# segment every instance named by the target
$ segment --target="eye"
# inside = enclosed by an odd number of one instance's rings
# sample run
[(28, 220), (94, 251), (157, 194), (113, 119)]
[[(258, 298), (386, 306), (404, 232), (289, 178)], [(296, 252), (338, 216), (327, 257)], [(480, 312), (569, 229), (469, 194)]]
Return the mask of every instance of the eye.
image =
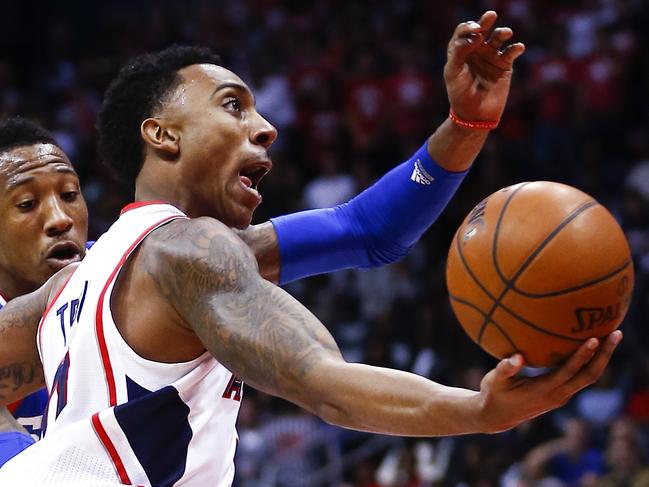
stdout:
[(26, 212), (31, 210), (35, 208), (36, 206), (36, 201), (34, 200), (25, 200), (16, 204), (16, 207), (20, 209), (21, 211)]
[(242, 110), (242, 106), (241, 101), (237, 98), (231, 98), (226, 101), (223, 106), (234, 111), (239, 112)]
[(76, 200), (79, 194), (78, 191), (67, 191), (61, 194), (61, 196), (62, 200), (68, 202), (72, 202)]

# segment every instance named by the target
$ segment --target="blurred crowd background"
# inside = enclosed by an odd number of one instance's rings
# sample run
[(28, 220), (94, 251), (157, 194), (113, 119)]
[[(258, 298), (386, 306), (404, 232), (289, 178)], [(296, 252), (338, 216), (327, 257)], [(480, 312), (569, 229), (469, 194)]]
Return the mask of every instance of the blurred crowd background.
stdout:
[(499, 128), (491, 135), (476, 164), (445, 213), (404, 261), (387, 267), (312, 278), (287, 287), (330, 328), (348, 360), (409, 370), (443, 383), (474, 388), (495, 362), (466, 337), (450, 311), (444, 280), (446, 254), (452, 235), (466, 213), (483, 197), (504, 186), (525, 180), (545, 179), (568, 183), (592, 194), (616, 216), (630, 239), (637, 272), (635, 295), (623, 328), (626, 337), (604, 377), (561, 409), (504, 434), (413, 440), (356, 433), (331, 427), (294, 407), (247, 388), (239, 420), (236, 487), (287, 486), (409, 487), (430, 486), (649, 486), (649, 78), (649, 3), (645, 0), (458, 0), (449, 3), (426, 0), (232, 0), (2, 1), (0, 39), (0, 118), (19, 114), (34, 118), (53, 131), (80, 174), (90, 211), (91, 239), (102, 234), (131, 196), (112, 181), (96, 155), (95, 119), (105, 86), (129, 57), (176, 42), (208, 44), (223, 56), (225, 66), (240, 74), (255, 91), (259, 111), (278, 127), (280, 136), (272, 151), (275, 169), (262, 183), (263, 202), (256, 221), (296, 210), (336, 205), (349, 199), (390, 168), (407, 158), (447, 116), (448, 106), (442, 74), (448, 40), (457, 22), (477, 18), (489, 7), (500, 12), (499, 25), (509, 25), (528, 50), (517, 63), (508, 106)]

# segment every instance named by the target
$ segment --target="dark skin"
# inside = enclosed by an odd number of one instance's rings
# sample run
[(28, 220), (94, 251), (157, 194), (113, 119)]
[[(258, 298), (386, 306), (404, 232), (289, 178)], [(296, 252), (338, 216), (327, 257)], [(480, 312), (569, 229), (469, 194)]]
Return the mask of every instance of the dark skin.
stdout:
[[(262, 278), (251, 250), (230, 226), (245, 231), (260, 200), (251, 169), (267, 167), (266, 151), (276, 136), (274, 128), (256, 112), (252, 95), (236, 74), (214, 65), (193, 65), (179, 70), (182, 82), (160, 111), (142, 122), (141, 134), (146, 146), (143, 168), (136, 182), (136, 200), (165, 199), (185, 211), (193, 219), (172, 221), (152, 233), (123, 267), (111, 297), (113, 316), (123, 338), (142, 357), (163, 362), (187, 361), (208, 350), (215, 358), (244, 381), (261, 390), (292, 401), (333, 424), (356, 429), (402, 435), (423, 436), (502, 431), (565, 403), (574, 393), (598, 379), (622, 335), (616, 331), (600, 344), (597, 339), (588, 339), (563, 366), (549, 374), (534, 378), (516, 378), (524, 362), (519, 354), (504, 360), (483, 378), (479, 392), (449, 387), (406, 372), (345, 362), (330, 334), (317, 318), (284, 291)], [(449, 44), (449, 60), (445, 74), (458, 82), (448, 91), (455, 113), (468, 119), (489, 120), (503, 111), (514, 59), (522, 52), (522, 45), (498, 50), (511, 31), (491, 30), (496, 14), (488, 11), (478, 23), (460, 24)], [(468, 131), (445, 121), (430, 139), (427, 147), (434, 159), (457, 168), (472, 163), (487, 134)], [(36, 316), (70, 271), (66, 268), (35, 294), (14, 300), (0, 316), (0, 332), (35, 334)], [(0, 341), (0, 362), (7, 363), (25, 362), (37, 367), (32, 355), (15, 353)], [(458, 93), (476, 97), (468, 105)]]
[[(496, 12), (488, 11), (476, 22), (465, 22), (459, 25), (448, 45), (448, 61), (444, 69), (444, 76), (450, 104), (457, 115), (466, 120), (491, 121), (500, 119), (503, 113), (511, 82), (513, 62), (526, 50), (522, 43), (513, 43), (503, 48), (504, 44), (512, 38), (514, 32), (508, 27), (494, 28), (497, 17)], [(460, 172), (469, 168), (484, 145), (489, 132), (462, 129), (447, 119), (428, 140), (428, 150), (432, 158), (442, 167), (449, 171)], [(270, 222), (252, 226), (236, 233), (252, 248), (260, 266), (260, 271), (265, 278), (275, 283), (279, 283), (280, 258), (276, 235)]]
[[(44, 376), (42, 366), (36, 345), (36, 333), (38, 325), (46, 306), (51, 286), (61, 284), (59, 280), (62, 276), (66, 278), (76, 265), (72, 265), (58, 273), (42, 287), (33, 293), (13, 300), (0, 311), (0, 343), (0, 354), (4, 359), (0, 368), (0, 404), (5, 405), (34, 392), (45, 385)], [(15, 300), (19, 301), (17, 305), (12, 304)]]
[(86, 206), (80, 191), (78, 177), (65, 153), (55, 145), (41, 143), (14, 148), (0, 153), (0, 239), (0, 290), (7, 300), (35, 290), (55, 273), (70, 263), (79, 261), (85, 253), (85, 244), (87, 237), (88, 215)]
[[(58, 146), (47, 143), (36, 143), (6, 150), (0, 153), (0, 249), (0, 291), (6, 300), (34, 291), (49, 279), (53, 274), (69, 264), (80, 260), (84, 255), (87, 236), (88, 216), (86, 204), (80, 191), (78, 177), (67, 156)], [(0, 386), (0, 396), (6, 395), (6, 390), (41, 385), (40, 364), (33, 361), (38, 358), (29, 354), (26, 360), (8, 364), (0, 368), (0, 376), (5, 387)], [(5, 408), (0, 408), (0, 430), (24, 431)]]

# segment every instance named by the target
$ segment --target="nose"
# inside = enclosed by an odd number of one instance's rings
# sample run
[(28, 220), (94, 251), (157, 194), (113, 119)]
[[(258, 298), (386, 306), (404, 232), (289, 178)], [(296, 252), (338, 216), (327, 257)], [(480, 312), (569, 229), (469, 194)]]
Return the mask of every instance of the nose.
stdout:
[(257, 113), (259, 121), (255, 128), (251, 132), (251, 141), (255, 144), (260, 145), (267, 149), (273, 144), (277, 137), (277, 130), (273, 125), (260, 115)]
[(47, 236), (54, 237), (65, 233), (72, 228), (74, 221), (66, 211), (57, 197), (51, 197), (47, 202), (42, 205), (43, 211), (45, 212), (44, 219), (44, 229)]

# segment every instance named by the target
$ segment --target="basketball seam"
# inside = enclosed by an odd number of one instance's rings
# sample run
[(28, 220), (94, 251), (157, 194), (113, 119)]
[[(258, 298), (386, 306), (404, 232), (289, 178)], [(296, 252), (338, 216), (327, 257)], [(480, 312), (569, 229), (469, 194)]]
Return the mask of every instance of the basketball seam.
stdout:
[[(483, 316), (484, 319), (486, 313), (476, 305), (467, 300), (460, 298), (456, 296), (450, 295), (451, 300), (455, 301), (461, 304), (463, 304), (473, 309)], [(512, 337), (507, 333), (503, 327), (494, 320), (491, 320), (495, 326), (507, 340), (511, 344), (513, 348), (517, 351), (519, 350)]]
[[(582, 339), (564, 335), (548, 330), (526, 319), (502, 303), (499, 303), (500, 308), (529, 327), (534, 329), (539, 332), (558, 338), (576, 342), (582, 342)], [(484, 286), (473, 272), (465, 259), (460, 246), (459, 237), (456, 240), (458, 254), (463, 264), (469, 275), (480, 288), (491, 300), (495, 301), (496, 299)]]
[(504, 218), (505, 213), (511, 201), (517, 193), (519, 191), (523, 188), (530, 183), (529, 182), (521, 185), (517, 188), (509, 195), (500, 211), (496, 225), (494, 233), (494, 237), (492, 247), (492, 258), (495, 269), (503, 284), (507, 285), (509, 281), (501, 270), (498, 264), (497, 257), (497, 246), (496, 244), (500, 230), (501, 223)]
[(627, 260), (623, 265), (607, 274), (573, 287), (561, 289), (561, 290), (544, 293), (530, 293), (517, 288), (514, 284), (512, 290), (521, 295), (530, 298), (540, 298), (555, 297), (559, 295), (577, 291), (604, 281), (622, 272), (631, 264), (631, 260)]
[[(515, 284), (515, 282), (529, 266), (540, 253), (552, 240), (557, 234), (578, 216), (588, 209), (597, 205), (596, 201), (592, 200), (583, 204), (574, 210), (552, 230), (525, 260), (506, 285), (492, 305), (485, 320), (482, 325), (478, 334), (478, 343), (480, 343), (485, 330), (490, 322), (490, 318), (499, 306), (502, 300)], [(496, 234), (494, 237), (493, 247), (497, 246)], [(503, 213), (505, 208), (500, 212)]]

